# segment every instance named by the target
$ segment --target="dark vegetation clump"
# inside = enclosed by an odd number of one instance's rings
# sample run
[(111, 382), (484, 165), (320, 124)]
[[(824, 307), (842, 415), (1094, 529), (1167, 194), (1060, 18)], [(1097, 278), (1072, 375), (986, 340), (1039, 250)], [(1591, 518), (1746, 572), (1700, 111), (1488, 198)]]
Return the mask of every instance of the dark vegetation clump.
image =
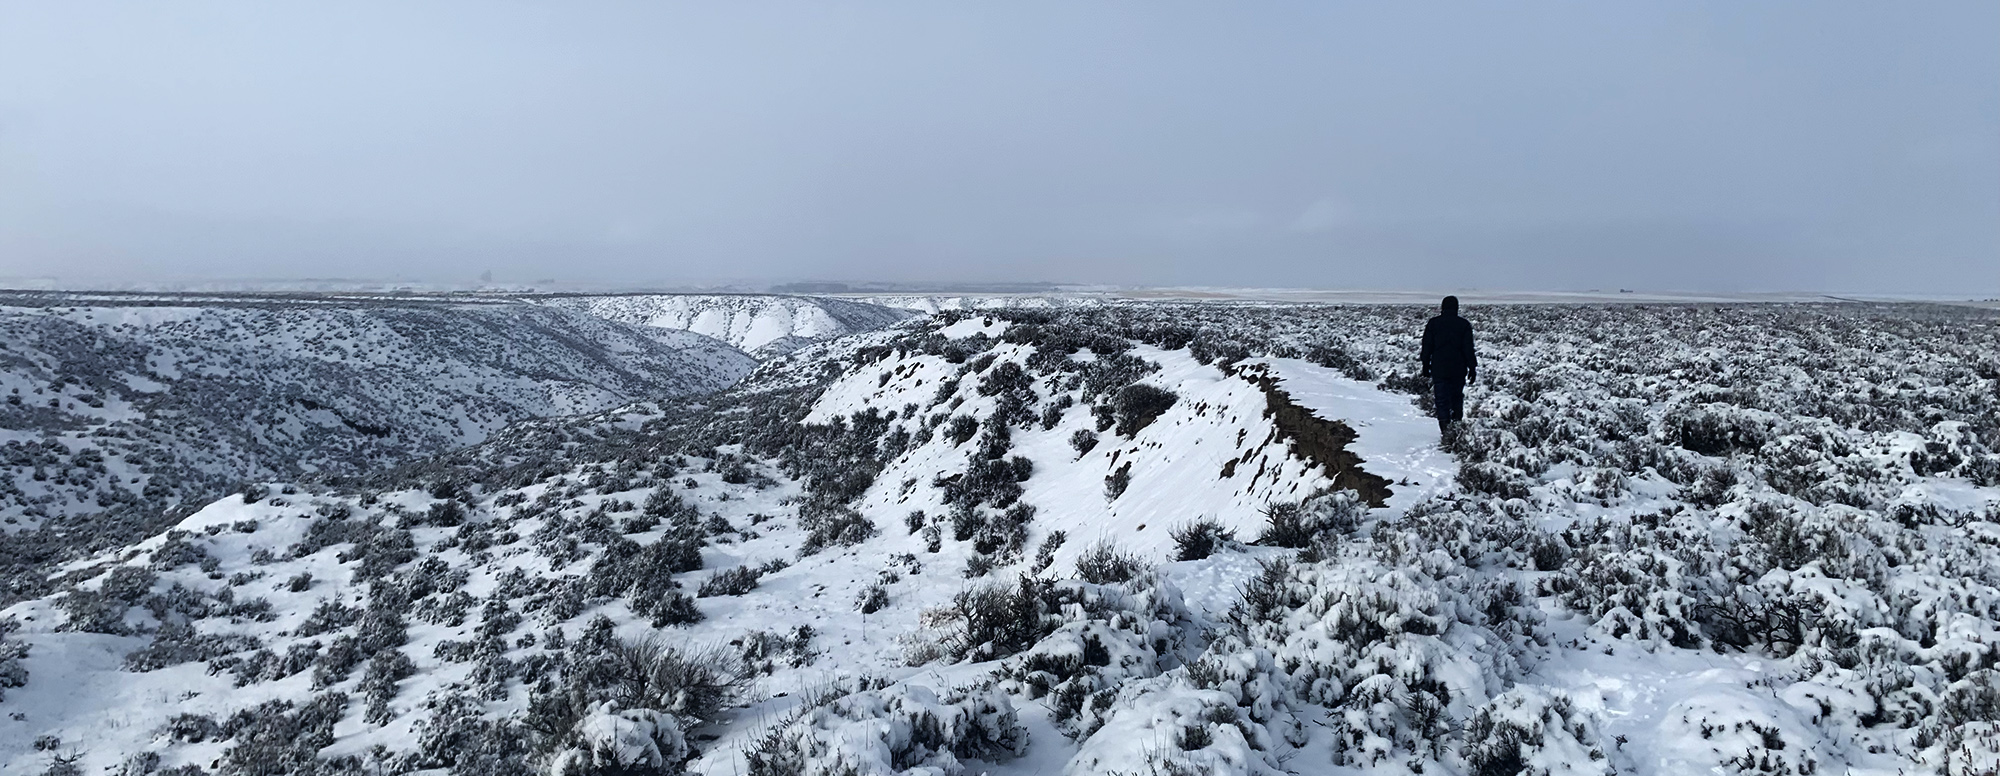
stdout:
[(6, 689), (24, 687), (29, 677), (29, 672), (19, 662), (29, 655), (29, 645), (9, 637), (19, 626), (18, 621), (11, 616), (0, 620), (0, 701), (4, 701)]
[(799, 551), (802, 556), (811, 555), (830, 547), (845, 547), (852, 546), (875, 536), (879, 532), (874, 523), (853, 509), (843, 506), (822, 509), (810, 504), (800, 509), (800, 523), (809, 532)]
[(659, 627), (700, 621), (701, 615), (673, 575), (701, 568), (699, 537), (665, 537), (652, 544), (642, 545), (620, 536), (614, 538), (604, 548), (585, 577), (591, 595), (625, 598), (634, 612), (649, 618)]
[(1037, 550), (1031, 568), (1031, 572), (1038, 574), (1053, 564), (1055, 554), (1062, 545), (1066, 543), (1067, 535), (1065, 531), (1059, 529), (1049, 532)]
[(791, 668), (802, 668), (813, 664), (819, 655), (811, 646), (818, 633), (812, 626), (800, 624), (787, 633), (764, 630), (753, 631), (738, 642), (731, 643), (739, 647), (738, 658), (745, 671), (751, 674), (770, 675), (781, 665)]
[(1260, 571), (1245, 587), (1240, 601), (1230, 612), (1230, 620), (1240, 628), (1247, 629), (1253, 625), (1273, 623), (1300, 603), (1298, 590), (1291, 582), (1292, 564), (1284, 559), (1258, 560)]
[(1149, 569), (1148, 565), (1135, 556), (1127, 553), (1109, 541), (1099, 541), (1086, 549), (1076, 562), (1078, 577), (1093, 584), (1110, 584), (1127, 582)]
[(1204, 517), (1170, 530), (1176, 547), (1176, 560), (1187, 561), (1205, 559), (1234, 540), (1234, 532), (1224, 528), (1214, 517)]
[(866, 587), (857, 599), (857, 610), (863, 614), (871, 614), (886, 608), (890, 601), (887, 589), (881, 585), (877, 584)]
[(1367, 508), (1353, 493), (1346, 491), (1322, 492), (1299, 502), (1274, 502), (1267, 504), (1263, 510), (1267, 523), (1257, 542), (1268, 547), (1307, 548), (1323, 535), (1347, 533), (1357, 528), (1366, 517)]
[(976, 418), (966, 415), (959, 415), (951, 418), (946, 427), (945, 438), (951, 440), (954, 445), (961, 445), (968, 441), (978, 434), (980, 425)]
[(703, 582), (698, 589), (696, 597), (731, 596), (739, 596), (754, 590), (762, 573), (758, 568), (747, 566), (741, 566), (719, 572)]
[(749, 678), (735, 655), (715, 649), (685, 650), (654, 640), (624, 641), (613, 636), (610, 621), (600, 618), (591, 623), (583, 635), (568, 644), (562, 660), (563, 668), (560, 680), (546, 680), (531, 693), (528, 712), (521, 721), (536, 752), (550, 753), (579, 744), (579, 724), (605, 702), (617, 709), (645, 709), (666, 712), (690, 723), (713, 721), (745, 689)]
[(271, 701), (233, 713), (221, 724), (218, 739), (228, 741), (220, 763), (222, 774), (269, 774), (290, 772), (298, 764), (316, 761), (318, 751), (334, 742), (333, 727), (345, 714), (348, 698), (344, 693), (330, 692), (315, 696), (305, 704), (296, 706), (287, 700)]
[(1069, 441), (1071, 446), (1076, 452), (1078, 459), (1087, 454), (1098, 445), (1098, 436), (1096, 432), (1086, 429), (1079, 429), (1072, 434)]
[(207, 662), (233, 654), (261, 649), (262, 643), (254, 637), (241, 634), (215, 633), (201, 634), (187, 623), (165, 623), (157, 630), (151, 643), (144, 647), (127, 655), (123, 664), (125, 671), (146, 672), (191, 662)]
[(1130, 486), (1132, 464), (1127, 460), (1105, 477), (1105, 493), (1108, 500), (1115, 500), (1122, 496)]
[(1113, 401), (1115, 416), (1115, 431), (1120, 436), (1131, 438), (1150, 424), (1174, 405), (1178, 399), (1177, 395), (1165, 389), (1142, 383), (1134, 383), (1118, 391)]
[(953, 601), (961, 626), (948, 648), (960, 659), (976, 661), (994, 659), (1017, 653), (1030, 647), (1054, 629), (1057, 619), (1051, 616), (1053, 588), (1051, 582), (1023, 574), (1015, 584), (992, 583), (973, 588), (959, 594)]

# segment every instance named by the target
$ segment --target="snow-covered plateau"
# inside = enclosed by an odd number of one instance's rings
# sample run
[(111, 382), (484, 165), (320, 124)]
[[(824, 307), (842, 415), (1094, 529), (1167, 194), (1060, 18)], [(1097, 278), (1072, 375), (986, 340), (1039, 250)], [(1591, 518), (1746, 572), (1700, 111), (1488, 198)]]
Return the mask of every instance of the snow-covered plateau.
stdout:
[[(1459, 431), (1440, 441), (1414, 362), (1421, 307), (1109, 302), (964, 310), (805, 334), (793, 323), (745, 378), (697, 397), (630, 401), (636, 389), (488, 428), (447, 452), (399, 456), (354, 474), (266, 476), (140, 540), (12, 566), (25, 595), (0, 615), (0, 774), (707, 774), (714, 776), (1137, 774), (1994, 774), (2000, 757), (2000, 312), (1926, 305), (1800, 304), (1471, 307), (1482, 363)], [(454, 380), (432, 408), (554, 380), (511, 355)], [(198, 342), (257, 352), (298, 323), (235, 333), (220, 311), (144, 309), (145, 326), (210, 320)], [(108, 370), (132, 392), (205, 372), (152, 352)], [(620, 343), (660, 323), (662, 313), (588, 307)], [(32, 397), (30, 371), (104, 350), (84, 342), (3, 373)], [(51, 312), (84, 333), (123, 331), (88, 306)], [(756, 317), (709, 331), (751, 349)]]

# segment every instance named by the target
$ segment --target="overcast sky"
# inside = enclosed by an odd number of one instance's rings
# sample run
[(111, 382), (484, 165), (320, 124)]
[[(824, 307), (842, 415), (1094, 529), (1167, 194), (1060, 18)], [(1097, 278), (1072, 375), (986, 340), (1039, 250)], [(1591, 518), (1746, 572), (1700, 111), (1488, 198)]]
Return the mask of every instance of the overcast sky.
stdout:
[(83, 281), (338, 277), (470, 282), (489, 269), (497, 281), (626, 284), (777, 280), (1010, 281), (1405, 289), (1818, 290), (1992, 295), (2000, 282), (2000, 2), (1144, 3), (741, 3), (575, 2), (105, 3), (0, 0), (0, 275)]

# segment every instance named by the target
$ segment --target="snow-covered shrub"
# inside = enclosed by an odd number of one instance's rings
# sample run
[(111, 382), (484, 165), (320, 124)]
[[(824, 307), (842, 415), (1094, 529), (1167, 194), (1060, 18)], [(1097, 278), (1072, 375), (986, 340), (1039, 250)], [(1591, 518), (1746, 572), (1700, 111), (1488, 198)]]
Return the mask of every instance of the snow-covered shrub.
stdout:
[(48, 767), (41, 772), (40, 776), (84, 776), (84, 770), (77, 764), (82, 756), (81, 752), (70, 754), (50, 754)]
[(1108, 710), (1098, 731), (1084, 739), (1066, 772), (1080, 776), (1120, 776), (1124, 774), (1261, 776), (1288, 772), (1274, 750), (1281, 744), (1255, 722), (1224, 691), (1196, 688), (1176, 674), (1132, 684)]
[(734, 656), (717, 650), (685, 650), (667, 646), (657, 640), (621, 641), (613, 635), (609, 620), (600, 617), (592, 622), (583, 635), (568, 645), (560, 682), (545, 682), (531, 694), (529, 713), (523, 722), (534, 735), (538, 749), (546, 753), (582, 748), (589, 734), (582, 726), (595, 715), (632, 710), (655, 710), (689, 723), (711, 720), (741, 692), (748, 677)]
[(357, 580), (369, 580), (386, 576), (396, 568), (415, 559), (417, 555), (413, 538), (407, 529), (389, 528), (371, 522), (358, 523), (369, 528), (352, 538), (353, 546), (337, 554), (336, 559), (342, 563), (359, 563), (354, 572)]
[(702, 621), (706, 616), (696, 605), (693, 597), (689, 596), (681, 589), (677, 587), (666, 591), (658, 598), (651, 602), (648, 608), (651, 618), (651, 624), (655, 627), (690, 624)]
[(1783, 776), (1810, 776), (1821, 772), (1822, 758), (1801, 719), (1780, 710), (1745, 703), (1751, 692), (1746, 688), (1722, 697), (1700, 695), (1678, 702), (1663, 726), (1657, 749), (1709, 772), (1739, 774), (1775, 774)]
[(829, 547), (841, 547), (852, 546), (876, 535), (878, 531), (874, 523), (853, 509), (842, 506), (815, 509), (809, 504), (800, 508), (799, 517), (801, 525), (807, 529), (808, 533), (799, 550), (801, 556), (809, 556)]
[(791, 668), (801, 668), (812, 664), (820, 654), (812, 649), (811, 644), (817, 633), (810, 625), (799, 625), (788, 634), (764, 630), (751, 631), (742, 638), (738, 658), (745, 671), (754, 674), (771, 674), (781, 665)]
[(124, 621), (129, 606), (127, 602), (106, 596), (96, 590), (73, 589), (57, 602), (67, 616), (61, 628), (67, 630), (115, 635), (127, 635), (132, 629)]
[(1346, 345), (1334, 342), (1319, 342), (1313, 344), (1308, 348), (1304, 358), (1318, 365), (1338, 371), (1350, 379), (1365, 382), (1373, 382), (1377, 377), (1364, 361), (1354, 355)]
[(2000, 721), (2000, 671), (1985, 667), (1950, 684), (1940, 700), (1935, 717), (1920, 729), (1918, 743), (1923, 746), (1934, 742), (1941, 743), (1946, 750), (1963, 749), (1970, 734), (1984, 726), (1987, 730)]
[(617, 709), (607, 700), (577, 723), (576, 745), (555, 755), (548, 769), (550, 776), (623, 776), (636, 773), (675, 774), (683, 772), (682, 763), (688, 758), (690, 751), (679, 720), (671, 714), (653, 709)]
[(357, 647), (363, 654), (372, 655), (381, 650), (403, 646), (408, 640), (406, 623), (397, 611), (370, 606), (357, 623), (355, 633)]
[(997, 509), (1005, 509), (1015, 504), (1023, 490), (1021, 484), (1033, 475), (1033, 462), (1026, 457), (1007, 455), (1011, 448), (1010, 434), (1004, 426), (994, 426), (982, 438), (982, 444), (968, 455), (965, 469), (960, 473), (950, 475), (940, 474), (933, 480), (933, 486), (939, 488), (945, 504), (956, 507), (969, 507), (985, 504)]
[(1059, 624), (1031, 648), (1008, 660), (998, 673), (1006, 680), (1002, 688), (1048, 705), (1058, 729), (1073, 738), (1087, 737), (1101, 725), (1120, 687), (1128, 681), (1153, 677), (1185, 658), (1183, 650), (1198, 637), (1198, 629), (1179, 592), (1156, 574), (1148, 573), (1121, 584), (1101, 585), (1077, 581), (1057, 583), (1047, 595), (1062, 614)]
[(396, 716), (388, 704), (396, 696), (398, 683), (416, 673), (416, 667), (412, 660), (399, 649), (386, 649), (376, 653), (368, 662), (362, 678), (357, 689), (368, 703), (363, 719), (370, 724), (386, 724)]
[(396, 773), (431, 768), (445, 769), (452, 776), (545, 776), (528, 765), (533, 753), (520, 726), (512, 721), (486, 718), (477, 700), (454, 691), (431, 698), (423, 704), (431, 714), (417, 723), (416, 751), (394, 763)]
[(1557, 578), (1557, 589), (1567, 607), (1595, 620), (1595, 629), (1610, 637), (1685, 647), (1699, 646), (1704, 640), (1699, 613), (1708, 601), (1705, 566), (1688, 567), (1686, 554), (1678, 557), (1648, 548), (1612, 550), (1598, 544), (1585, 547)]
[[(206, 669), (211, 675), (227, 672), (233, 675), (235, 686), (240, 688), (255, 682), (272, 681), (296, 674), (313, 667), (318, 659), (320, 647), (317, 641), (291, 644), (282, 656), (267, 650), (260, 649), (246, 656), (228, 656), (210, 660)], [(133, 656), (127, 656), (128, 665), (134, 663)]]
[(437, 625), (448, 627), (456, 627), (464, 623), (472, 606), (477, 600), (464, 591), (453, 591), (449, 593), (425, 597), (416, 603), (413, 614), (417, 619)]
[(1468, 462), (1461, 463), (1457, 477), (1459, 484), (1470, 491), (1504, 499), (1526, 499), (1530, 494), (1528, 479), (1518, 475), (1517, 470), (1491, 462)]
[(728, 596), (739, 596), (747, 593), (756, 588), (761, 572), (758, 568), (749, 566), (740, 566), (714, 574), (702, 582), (697, 591), (697, 597)]
[(1768, 415), (1725, 403), (1710, 403), (1697, 406), (1679, 407), (1669, 411), (1662, 420), (1663, 441), (1703, 455), (1724, 456), (1737, 451), (1754, 450), (1763, 446), (1768, 438)]
[(886, 589), (881, 584), (867, 586), (857, 597), (857, 610), (863, 614), (872, 614), (887, 607), (890, 601), (890, 597)]
[(467, 517), (465, 506), (456, 500), (442, 500), (432, 504), (420, 518), (406, 523), (404, 527), (413, 527), (421, 525), (440, 527), (457, 527), (463, 524)]
[(797, 775), (802, 776), (892, 776), (909, 773), (929, 773), (956, 776), (965, 772), (961, 759), (1003, 760), (1025, 753), (1029, 738), (1008, 695), (987, 686), (953, 689), (941, 693), (918, 685), (900, 684), (891, 687), (853, 692), (805, 710), (795, 719), (778, 725), (744, 753), (749, 765), (748, 773), (757, 776)]
[(1247, 582), (1240, 598), (1228, 613), (1229, 621), (1245, 634), (1260, 624), (1272, 623), (1302, 602), (1293, 583), (1291, 562), (1282, 558), (1258, 559), (1259, 573)]
[(293, 772), (299, 765), (314, 762), (318, 751), (334, 741), (333, 727), (345, 714), (347, 696), (336, 691), (313, 697), (310, 701), (296, 707), (288, 701), (272, 701), (233, 713), (221, 726), (221, 738), (230, 742), (223, 752), (218, 773), (225, 776), (260, 776), (267, 774)]
[(222, 727), (211, 716), (188, 713), (182, 713), (174, 716), (160, 729), (159, 734), (174, 742), (189, 743), (198, 743), (222, 736)]
[(105, 575), (98, 589), (101, 594), (110, 599), (121, 601), (129, 605), (138, 603), (152, 590), (158, 576), (148, 569), (132, 566), (117, 566)]
[(1295, 548), (1307, 547), (1318, 534), (1317, 527), (1308, 523), (1306, 515), (1298, 503), (1286, 502), (1272, 502), (1263, 507), (1266, 525), (1257, 541), (1260, 545)]
[[(1458, 739), (1455, 732), (1486, 697), (1488, 683), (1523, 673), (1514, 652), (1530, 644), (1523, 635), (1507, 635), (1488, 626), (1475, 590), (1481, 577), (1443, 553), (1380, 559), (1373, 544), (1385, 531), (1378, 527), (1377, 536), (1341, 546), (1338, 554), (1309, 564), (1268, 561), (1246, 586), (1243, 600), (1231, 614), (1232, 628), (1210, 653), (1186, 672), (1195, 685), (1227, 690), (1244, 682), (1263, 682), (1266, 689), (1246, 696), (1266, 708), (1289, 708), (1301, 703), (1328, 707), (1325, 733), (1334, 737), (1335, 766), (1382, 767), (1389, 762), (1414, 763), (1410, 768), (1451, 761)], [(1295, 734), (1264, 721), (1272, 714), (1260, 711), (1249, 716), (1275, 741)], [(1135, 695), (1132, 706), (1146, 714), (1151, 702)], [(1489, 677), (1470, 684), (1454, 677)]]
[(607, 543), (583, 579), (590, 595), (617, 596), (625, 598), (635, 613), (649, 617), (659, 626), (697, 621), (700, 614), (672, 576), (677, 573), (699, 569), (701, 565), (699, 540), (667, 537), (647, 545), (642, 545), (618, 535)]
[(1066, 543), (1068, 537), (1067, 532), (1060, 529), (1056, 529), (1049, 532), (1038, 547), (1029, 569), (1031, 573), (1039, 574), (1047, 569), (1054, 561), (1056, 552)]
[(1367, 508), (1353, 491), (1339, 490), (1317, 493), (1299, 502), (1271, 502), (1262, 509), (1267, 523), (1258, 540), (1261, 545), (1293, 548), (1309, 547), (1322, 534), (1350, 532), (1366, 518)]
[(1565, 694), (1522, 685), (1502, 694), (1477, 710), (1465, 727), (1462, 755), (1469, 776), (1513, 776), (1517, 774), (1597, 776), (1616, 773), (1607, 761), (1597, 719), (1575, 708)]
[(2000, 771), (2000, 723), (1987, 722), (1970, 724), (1953, 730), (1950, 735), (1951, 742), (1943, 746), (1942, 771), (1947, 776), (1987, 776)]
[(325, 689), (346, 680), (355, 666), (360, 664), (366, 657), (361, 650), (359, 640), (352, 636), (341, 636), (334, 639), (328, 648), (321, 653), (314, 667), (312, 686), (316, 690)]
[(295, 630), (297, 636), (308, 637), (330, 632), (349, 626), (358, 620), (363, 612), (361, 608), (348, 606), (331, 599), (321, 599), (307, 619)]
[(185, 531), (177, 530), (169, 530), (161, 546), (152, 552), (149, 565), (154, 570), (171, 570), (187, 564), (198, 564), (208, 557), (205, 546), (190, 540), (193, 535)]
[(4, 701), (6, 689), (25, 686), (29, 673), (19, 662), (29, 654), (29, 646), (18, 640), (10, 638), (10, 634), (20, 626), (17, 620), (11, 616), (0, 620), (0, 701)]

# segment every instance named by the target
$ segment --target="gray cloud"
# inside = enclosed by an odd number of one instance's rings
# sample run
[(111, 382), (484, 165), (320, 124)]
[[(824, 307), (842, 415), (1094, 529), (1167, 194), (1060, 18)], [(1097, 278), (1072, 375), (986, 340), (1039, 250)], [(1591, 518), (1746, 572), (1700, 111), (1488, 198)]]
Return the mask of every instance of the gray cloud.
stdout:
[(465, 281), (490, 268), (500, 280), (659, 284), (723, 279), (1040, 280), (1104, 283), (1553, 289), (1822, 290), (1992, 294), (2000, 287), (2000, 48), (1990, 44), (2000, 7), (1983, 1), (1902, 7), (1838, 3), (1509, 4), (1432, 7), (1380, 4), (686, 4), (349, 3), (340, 5), (0, 3), (0, 275), (148, 280), (343, 276)]

